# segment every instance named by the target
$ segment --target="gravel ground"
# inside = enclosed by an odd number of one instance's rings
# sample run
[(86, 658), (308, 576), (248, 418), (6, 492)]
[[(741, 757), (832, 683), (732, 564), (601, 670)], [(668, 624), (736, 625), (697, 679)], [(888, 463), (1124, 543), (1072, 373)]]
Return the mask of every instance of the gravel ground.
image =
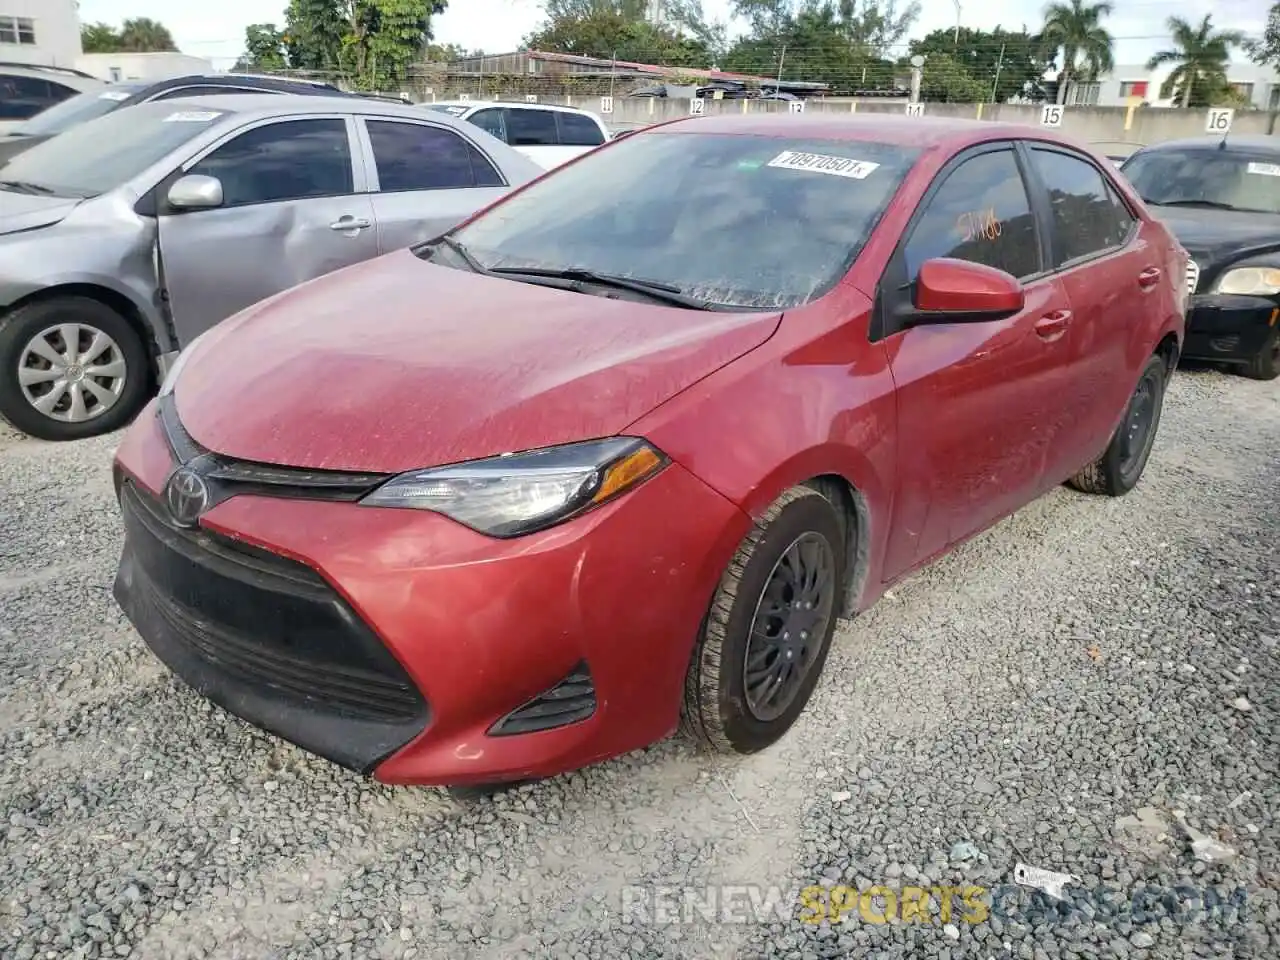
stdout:
[[(1280, 520), (1280, 389), (1213, 372), (1181, 372), (1172, 384), (1154, 458), (1138, 491), (1116, 502), (1058, 490), (913, 579), (840, 633), (811, 708), (783, 744), (742, 762), (709, 762), (678, 739), (580, 773), (484, 798), (374, 785), (256, 732), (189, 693), (155, 662), (115, 608), (109, 593), (120, 537), (106, 469), (115, 438), (52, 446), (0, 433), (0, 829), (0, 957), (758, 957), (1280, 957), (1280, 776), (1280, 566), (1273, 557)], [(999, 906), (984, 923), (937, 916), (943, 896), (931, 897), (922, 921), (805, 923), (831, 903), (872, 885), (993, 887)], [(1071, 874), (1074, 908), (1009, 891), (1015, 862)], [(1194, 829), (1237, 855), (1230, 863), (1196, 860), (1174, 810)], [(833, 888), (802, 909), (794, 890), (814, 885)], [(779, 912), (750, 909), (773, 894), (783, 897)], [(874, 920), (883, 901), (865, 901)]]

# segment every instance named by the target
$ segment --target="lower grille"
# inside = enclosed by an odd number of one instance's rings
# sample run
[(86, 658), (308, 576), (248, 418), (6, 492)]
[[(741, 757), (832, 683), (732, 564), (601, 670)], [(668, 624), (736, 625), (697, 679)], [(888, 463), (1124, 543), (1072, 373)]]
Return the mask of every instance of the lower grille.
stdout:
[(166, 522), (158, 503), (126, 480), (120, 490), (127, 549), (138, 572), (131, 585), (135, 600), (149, 608), (154, 625), (172, 643), (232, 681), (319, 712), (364, 721), (422, 728), (428, 715), (425, 700), (397, 660), (316, 571), (288, 559), (202, 530), (181, 530)]
[(489, 732), (493, 736), (516, 735), (557, 728), (586, 719), (595, 714), (596, 698), (593, 681), (586, 664), (582, 662), (567, 676), (553, 687), (511, 713), (494, 725)]

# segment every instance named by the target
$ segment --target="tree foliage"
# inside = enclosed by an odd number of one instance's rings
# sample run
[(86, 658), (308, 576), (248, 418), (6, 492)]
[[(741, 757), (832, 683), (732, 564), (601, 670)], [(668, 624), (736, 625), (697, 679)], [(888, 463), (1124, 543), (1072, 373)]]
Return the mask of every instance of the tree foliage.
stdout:
[(272, 23), (262, 23), (246, 26), (245, 51), (237, 61), (233, 69), (237, 71), (254, 71), (271, 72), (285, 69), (287, 65), (283, 32)]
[(708, 67), (714, 58), (715, 27), (707, 24), (701, 16), (700, 4), (688, 3), (677, 7), (677, 14), (685, 19), (678, 24), (673, 16), (671, 25), (650, 23), (645, 17), (647, 4), (642, 0), (548, 0), (545, 10), (546, 20), (542, 28), (525, 38), (524, 45), (527, 49), (637, 62), (648, 62), (671, 66)]
[(1064, 98), (1070, 82), (1078, 80), (1095, 80), (1099, 74), (1111, 71), (1114, 67), (1113, 49), (1114, 41), (1110, 33), (1102, 26), (1102, 21), (1114, 11), (1112, 4), (1106, 1), (1090, 4), (1082, 0), (1050, 3), (1045, 12), (1045, 19), (1041, 32), (1046, 49), (1062, 55), (1062, 67), (1059, 77), (1059, 100)]
[(1175, 47), (1156, 52), (1146, 66), (1150, 70), (1169, 63), (1177, 64), (1162, 85), (1161, 96), (1176, 98), (1183, 107), (1197, 106), (1202, 107), (1230, 100), (1232, 90), (1226, 74), (1232, 47), (1244, 45), (1244, 37), (1239, 31), (1214, 31), (1210, 15), (1205, 15), (1199, 24), (1194, 25), (1176, 16), (1168, 18), (1166, 22)]
[(81, 42), (84, 53), (147, 52), (170, 52), (178, 49), (170, 32), (162, 23), (146, 17), (125, 19), (119, 30), (104, 22), (84, 24), (81, 29)]
[[(1043, 77), (1053, 63), (1052, 53), (1047, 51), (1041, 37), (1022, 30), (1014, 32), (997, 27), (993, 32), (961, 27), (958, 33), (952, 29), (934, 31), (910, 44), (910, 53), (926, 56), (922, 84), (922, 94), (927, 99), (935, 99), (936, 84), (932, 75), (938, 70), (949, 76), (972, 78), (982, 84), (983, 92), (978, 100), (1004, 102), (1015, 97), (1041, 99)], [(953, 95), (944, 99), (957, 100), (961, 99)], [(939, 55), (948, 59), (940, 62)]]
[[(405, 75), (412, 64), (420, 60), (426, 52), (431, 38), (431, 18), (445, 11), (446, 0), (290, 0), (281, 37), (284, 56), (289, 67), (344, 76), (358, 87), (370, 89), (385, 85)], [(246, 51), (250, 46), (249, 27), (246, 31)]]
[(1280, 69), (1280, 1), (1270, 6), (1266, 26), (1261, 38), (1246, 41), (1245, 48), (1253, 61), (1261, 65), (1268, 65), (1275, 69)]

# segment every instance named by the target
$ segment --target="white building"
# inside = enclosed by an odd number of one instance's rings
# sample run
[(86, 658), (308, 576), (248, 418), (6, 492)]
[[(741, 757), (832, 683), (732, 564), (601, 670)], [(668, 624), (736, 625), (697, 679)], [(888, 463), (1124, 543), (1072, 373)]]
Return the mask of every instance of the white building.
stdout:
[[(1094, 106), (1127, 106), (1131, 103), (1145, 103), (1153, 107), (1180, 106), (1179, 102), (1170, 98), (1161, 98), (1161, 87), (1176, 65), (1164, 65), (1151, 72), (1144, 64), (1133, 65), (1117, 65), (1112, 73), (1100, 77), (1098, 81), (1072, 84), (1066, 99), (1067, 104)], [(1280, 109), (1280, 76), (1274, 69), (1247, 62), (1232, 62), (1228, 68), (1228, 80), (1256, 109)]]
[[(154, 80), (193, 74), (206, 74), (214, 72), (212, 61), (207, 59), (175, 52), (119, 52), (81, 54), (75, 62), (76, 68), (110, 82), (141, 79)], [(1, 5), (12, 0), (0, 0)]]
[(0, 0), (0, 61), (44, 64), (72, 68), (82, 51), (78, 5), (74, 0)]

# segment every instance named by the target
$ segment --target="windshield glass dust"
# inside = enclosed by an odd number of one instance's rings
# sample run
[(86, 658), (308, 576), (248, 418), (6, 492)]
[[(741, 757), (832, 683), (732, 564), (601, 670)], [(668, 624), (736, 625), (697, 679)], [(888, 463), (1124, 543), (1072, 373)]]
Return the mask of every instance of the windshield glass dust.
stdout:
[(484, 268), (578, 269), (663, 284), (704, 301), (749, 309), (776, 309), (798, 305), (819, 296), (845, 273), (918, 154), (916, 149), (869, 142), (797, 139), (746, 135), (671, 133), (633, 136), (554, 173), (454, 234)]

